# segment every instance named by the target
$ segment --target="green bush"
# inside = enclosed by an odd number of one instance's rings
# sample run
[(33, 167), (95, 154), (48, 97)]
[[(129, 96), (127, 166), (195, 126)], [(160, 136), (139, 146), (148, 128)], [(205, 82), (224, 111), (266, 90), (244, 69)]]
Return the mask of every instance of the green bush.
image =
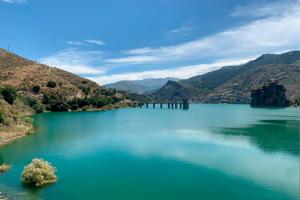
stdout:
[(3, 96), (6, 102), (10, 103), (8, 104), (13, 104), (14, 100), (15, 102), (16, 96), (16, 89), (12, 87), (8, 86), (6, 87), (2, 89), (1, 88), (1, 93)]
[(4, 123), (4, 115), (0, 110), (0, 122), (1, 124)]
[(38, 103), (36, 99), (37, 98), (35, 98), (31, 96), (25, 96), (24, 98), (23, 96), (23, 101), (25, 104), (31, 106), (29, 107), (33, 107)]
[(33, 110), (37, 113), (43, 113), (44, 111), (43, 105), (42, 105), (39, 103), (38, 103), (33, 106)]
[(39, 93), (41, 88), (40, 87), (39, 85), (36, 85), (32, 87), (32, 92), (38, 94)]
[(56, 168), (52, 166), (49, 162), (45, 161), (42, 159), (33, 159), (31, 163), (25, 167), (23, 172), (22, 173), (22, 179), (23, 183), (30, 185), (36, 186), (37, 187), (42, 186), (46, 184), (55, 183), (57, 180), (57, 176), (55, 175), (56, 169)]
[(111, 103), (112, 99), (109, 97), (100, 97), (96, 98), (90, 98), (90, 102), (92, 106), (93, 105), (95, 107), (100, 108), (106, 105), (109, 105)]
[(90, 88), (86, 87), (84, 87), (81, 89), (84, 94), (87, 95), (90, 93)]
[(50, 111), (55, 112), (65, 112), (69, 110), (69, 108), (68, 104), (62, 101), (55, 101), (51, 103), (50, 103), (48, 108), (49, 108)]
[(52, 81), (48, 81), (47, 83), (47, 87), (50, 88), (55, 88), (56, 86), (56, 82)]

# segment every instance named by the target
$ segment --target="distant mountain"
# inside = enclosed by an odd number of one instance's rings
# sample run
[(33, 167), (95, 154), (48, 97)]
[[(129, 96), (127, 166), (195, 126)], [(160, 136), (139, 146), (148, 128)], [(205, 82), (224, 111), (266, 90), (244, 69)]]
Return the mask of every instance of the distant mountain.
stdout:
[(150, 79), (137, 80), (127, 81), (120, 81), (115, 83), (104, 85), (105, 87), (110, 88), (116, 89), (121, 91), (125, 91), (139, 94), (143, 94), (151, 92), (160, 88), (164, 85), (170, 80), (173, 81), (179, 81), (179, 79), (175, 78), (152, 78)]
[(169, 81), (161, 88), (153, 93), (153, 97), (160, 100), (169, 100), (180, 99), (183, 97), (187, 97), (191, 100), (195, 101), (211, 103), (250, 103), (250, 90), (256, 88), (271, 79), (279, 80), (281, 84), (283, 84), (287, 90), (287, 97), (290, 99), (300, 98), (300, 51), (291, 51), (291, 52), (280, 54), (265, 54), (254, 60), (242, 65), (236, 66), (227, 66), (215, 71), (210, 72), (206, 74), (193, 77), (185, 80), (181, 80), (176, 83)]

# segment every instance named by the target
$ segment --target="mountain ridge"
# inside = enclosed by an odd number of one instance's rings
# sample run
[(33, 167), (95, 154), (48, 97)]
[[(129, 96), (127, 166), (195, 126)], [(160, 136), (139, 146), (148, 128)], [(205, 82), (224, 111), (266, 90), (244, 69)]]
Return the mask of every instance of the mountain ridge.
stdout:
[(227, 66), (223, 67), (218, 70), (206, 73), (206, 74), (195, 76), (188, 79), (180, 80), (176, 86), (171, 82), (169, 82), (159, 90), (155, 91), (152, 95), (154, 99), (163, 100), (172, 100), (179, 99), (186, 97), (193, 101), (208, 103), (250, 103), (250, 93), (251, 89), (256, 88), (271, 79), (279, 80), (287, 88), (287, 95), (289, 99), (300, 98), (300, 51), (292, 51), (287, 53), (277, 54), (265, 54), (253, 60), (241, 65), (235, 66)]
[(170, 80), (175, 81), (179, 81), (180, 79), (169, 77), (165, 78), (153, 78), (137, 80), (126, 80), (120, 81), (113, 83), (104, 85), (104, 87), (116, 89), (120, 91), (122, 91), (140, 94), (148, 94), (160, 88)]

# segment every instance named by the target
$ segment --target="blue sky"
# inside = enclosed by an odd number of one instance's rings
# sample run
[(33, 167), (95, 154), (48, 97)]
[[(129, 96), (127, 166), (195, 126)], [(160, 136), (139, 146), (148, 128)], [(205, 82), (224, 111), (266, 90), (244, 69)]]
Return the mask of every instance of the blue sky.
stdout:
[(287, 51), (300, 49), (300, 0), (265, 1), (257, 0), (153, 0), (63, 0), (0, 0), (0, 47), (10, 50), (18, 54), (43, 63), (61, 68), (96, 81), (101, 84), (124, 80), (151, 78), (171, 77), (186, 78), (213, 70), (226, 65), (234, 65), (246, 62), (264, 53), (279, 53)]

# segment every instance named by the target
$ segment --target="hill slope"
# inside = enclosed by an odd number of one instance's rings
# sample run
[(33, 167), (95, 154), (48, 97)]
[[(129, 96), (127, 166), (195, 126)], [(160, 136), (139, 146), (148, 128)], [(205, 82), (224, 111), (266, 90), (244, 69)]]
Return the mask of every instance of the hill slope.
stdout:
[(287, 96), (289, 99), (300, 98), (300, 51), (293, 51), (286, 53), (277, 55), (273, 54), (267, 54), (245, 64), (237, 66), (232, 66), (224, 67), (218, 70), (210, 72), (206, 74), (189, 78), (189, 79), (179, 81), (177, 86), (171, 90), (168, 83), (159, 90), (154, 93), (153, 96), (158, 99), (166, 98), (169, 99), (176, 99), (181, 98), (184, 96), (190, 98), (191, 100), (210, 103), (220, 103), (224, 102), (229, 103), (250, 103), (250, 91), (271, 79), (279, 80), (287, 89)]
[(0, 145), (8, 142), (23, 135), (27, 132), (32, 130), (32, 124), (30, 118), (26, 116), (39, 112), (48, 111), (60, 111), (98, 109), (107, 109), (116, 108), (123, 106), (131, 105), (131, 101), (126, 99), (123, 94), (111, 89), (107, 89), (100, 86), (96, 83), (60, 69), (47, 66), (24, 58), (2, 49), (0, 49)]
[[(46, 93), (48, 92), (61, 94), (68, 99), (74, 97), (84, 97), (83, 88), (87, 88), (94, 89), (101, 87), (96, 83), (60, 69), (51, 67), (35, 62), (31, 61), (19, 56), (1, 49), (0, 50), (0, 87), (5, 85), (9, 85), (23, 91), (31, 91), (31, 88), (35, 85), (39, 85), (41, 88), (41, 93)], [(47, 87), (48, 81), (52, 81), (56, 83), (56, 88), (51, 88)]]
[(128, 81), (120, 81), (115, 83), (104, 85), (105, 87), (110, 88), (116, 89), (122, 91), (130, 92), (132, 93), (143, 94), (151, 92), (160, 88), (168, 82), (169, 80), (173, 81), (177, 81), (180, 79), (172, 78), (153, 78), (151, 79), (136, 80)]

